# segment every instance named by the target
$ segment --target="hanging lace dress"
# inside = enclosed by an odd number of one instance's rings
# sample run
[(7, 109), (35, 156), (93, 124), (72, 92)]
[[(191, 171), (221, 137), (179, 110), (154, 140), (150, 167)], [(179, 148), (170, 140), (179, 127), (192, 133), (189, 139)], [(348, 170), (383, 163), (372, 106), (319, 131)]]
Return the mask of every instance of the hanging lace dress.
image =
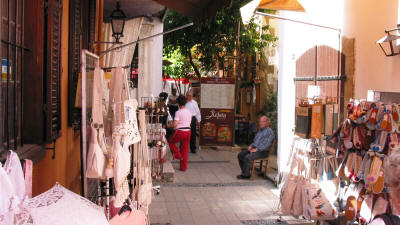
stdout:
[(121, 207), (123, 203), (129, 196), (129, 189), (127, 177), (130, 171), (131, 159), (131, 155), (129, 150), (129, 146), (140, 141), (140, 137), (137, 122), (136, 113), (137, 101), (129, 99), (129, 88), (126, 77), (125, 71), (121, 68), (117, 68), (112, 71), (110, 95), (111, 116), (112, 120), (112, 137), (113, 143), (112, 148), (112, 152), (114, 164), (114, 174), (113, 172), (115, 187), (117, 192), (114, 204), (115, 207)]

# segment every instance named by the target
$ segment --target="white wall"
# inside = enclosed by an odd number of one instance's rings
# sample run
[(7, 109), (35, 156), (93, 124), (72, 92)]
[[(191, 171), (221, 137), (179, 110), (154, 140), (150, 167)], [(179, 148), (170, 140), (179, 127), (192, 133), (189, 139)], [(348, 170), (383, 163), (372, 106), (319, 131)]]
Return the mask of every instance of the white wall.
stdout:
[(385, 35), (384, 30), (387, 29), (395, 28), (397, 23), (399, 23), (398, 16), (398, 0), (371, 1), (359, 0), (349, 0), (345, 1), (344, 32), (344, 37), (355, 38), (355, 83), (354, 98), (366, 98), (368, 90), (400, 92), (400, 56), (386, 57), (375, 42)]
[[(293, 136), (295, 108), (295, 87), (293, 79), (296, 71), (296, 60), (306, 51), (316, 45), (326, 45), (336, 49), (340, 48), (339, 40), (339, 36), (337, 31), (325, 29), (303, 24), (288, 21), (280, 20), (279, 37), (279, 67), (278, 90), (278, 163), (280, 172), (288, 171), (286, 165), (288, 160)], [(312, 23), (339, 28), (342, 28), (343, 22), (343, 0), (300, 0), (307, 13), (287, 12), (281, 12), (280, 16), (291, 18)]]
[[(138, 54), (139, 58), (139, 62), (138, 93), (138, 100), (140, 104), (141, 97), (152, 97), (150, 96), (158, 97), (159, 93), (162, 92), (162, 59), (163, 37), (162, 35), (156, 37), (139, 42), (139, 50)], [(156, 34), (163, 32), (163, 23), (157, 18), (153, 18), (153, 21), (145, 20), (142, 25), (139, 36), (140, 39)]]

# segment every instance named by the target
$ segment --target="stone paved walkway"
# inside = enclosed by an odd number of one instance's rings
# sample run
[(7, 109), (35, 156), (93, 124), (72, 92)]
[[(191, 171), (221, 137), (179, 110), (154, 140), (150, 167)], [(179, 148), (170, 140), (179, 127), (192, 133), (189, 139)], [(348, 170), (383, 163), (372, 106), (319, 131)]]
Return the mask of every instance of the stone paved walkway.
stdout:
[(240, 171), (237, 161), (237, 152), (227, 151), (220, 151), (209, 149), (203, 149), (196, 154), (189, 154), (188, 170), (185, 172), (180, 171), (178, 162), (173, 161), (172, 163), (175, 170), (175, 178), (173, 183), (161, 183), (161, 193), (155, 196), (150, 207), (150, 224), (192, 225), (212, 225), (216, 224), (221, 225), (252, 224), (274, 224), (303, 223), (305, 222), (296, 220), (292, 217), (282, 217), (284, 223), (275, 223), (278, 217), (279, 195), (278, 191), (271, 182), (263, 178), (259, 177), (253, 180), (237, 180), (236, 176)]

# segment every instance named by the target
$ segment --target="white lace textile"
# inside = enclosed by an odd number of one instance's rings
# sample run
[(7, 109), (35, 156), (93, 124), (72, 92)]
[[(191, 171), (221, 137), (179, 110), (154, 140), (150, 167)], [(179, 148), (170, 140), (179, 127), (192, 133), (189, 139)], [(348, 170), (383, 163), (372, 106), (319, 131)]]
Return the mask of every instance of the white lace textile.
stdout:
[(22, 168), (20, 160), (17, 154), (14, 152), (10, 150), (10, 154), (7, 159), (5, 163), (4, 168), (13, 187), (15, 196), (14, 195), (14, 200), (17, 204), (24, 199), (25, 195), (25, 182)]
[(115, 201), (114, 203), (116, 207), (121, 207), (123, 203), (129, 195), (129, 188), (128, 184), (127, 177), (130, 171), (130, 163), (131, 155), (128, 148), (128, 144), (123, 143), (121, 135), (113, 134), (113, 147), (114, 169), (114, 178), (115, 188), (117, 192)]
[(18, 206), (25, 197), (25, 184), (22, 167), (18, 156), (16, 153), (10, 150), (10, 154), (7, 158), (3, 168), (0, 163), (0, 224), (14, 224), (13, 219), (13, 214), (19, 211)]
[(24, 201), (21, 207), (20, 213), (15, 215), (15, 224), (18, 225), (92, 225), (107, 225), (109, 224), (106, 218), (102, 207), (98, 206), (86, 199), (64, 188), (58, 183), (49, 190), (34, 198)]
[(0, 190), (0, 224), (12, 224), (9, 217), (7, 215), (9, 214), (9, 210), (11, 203), (11, 201), (14, 191), (11, 183), (6, 172), (0, 163)]

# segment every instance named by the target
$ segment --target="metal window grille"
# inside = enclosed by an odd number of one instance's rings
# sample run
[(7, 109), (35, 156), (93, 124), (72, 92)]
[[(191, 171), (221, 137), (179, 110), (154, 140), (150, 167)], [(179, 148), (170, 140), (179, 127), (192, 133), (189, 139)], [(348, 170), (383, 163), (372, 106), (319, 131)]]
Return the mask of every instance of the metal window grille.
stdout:
[(22, 111), (24, 106), (22, 100), (24, 85), (24, 81), (23, 79), (25, 71), (23, 66), (24, 62), (24, 55), (26, 51), (30, 51), (24, 45), (24, 26), (23, 22), (25, 10), (24, 4), (24, 0), (1, 0), (2, 4), (0, 8), (2, 17), (1, 28), (1, 43), (0, 47), (1, 61), (0, 92), (0, 139), (2, 142), (4, 148), (16, 150), (18, 145), (22, 145), (22, 132), (21, 125), (23, 121)]

